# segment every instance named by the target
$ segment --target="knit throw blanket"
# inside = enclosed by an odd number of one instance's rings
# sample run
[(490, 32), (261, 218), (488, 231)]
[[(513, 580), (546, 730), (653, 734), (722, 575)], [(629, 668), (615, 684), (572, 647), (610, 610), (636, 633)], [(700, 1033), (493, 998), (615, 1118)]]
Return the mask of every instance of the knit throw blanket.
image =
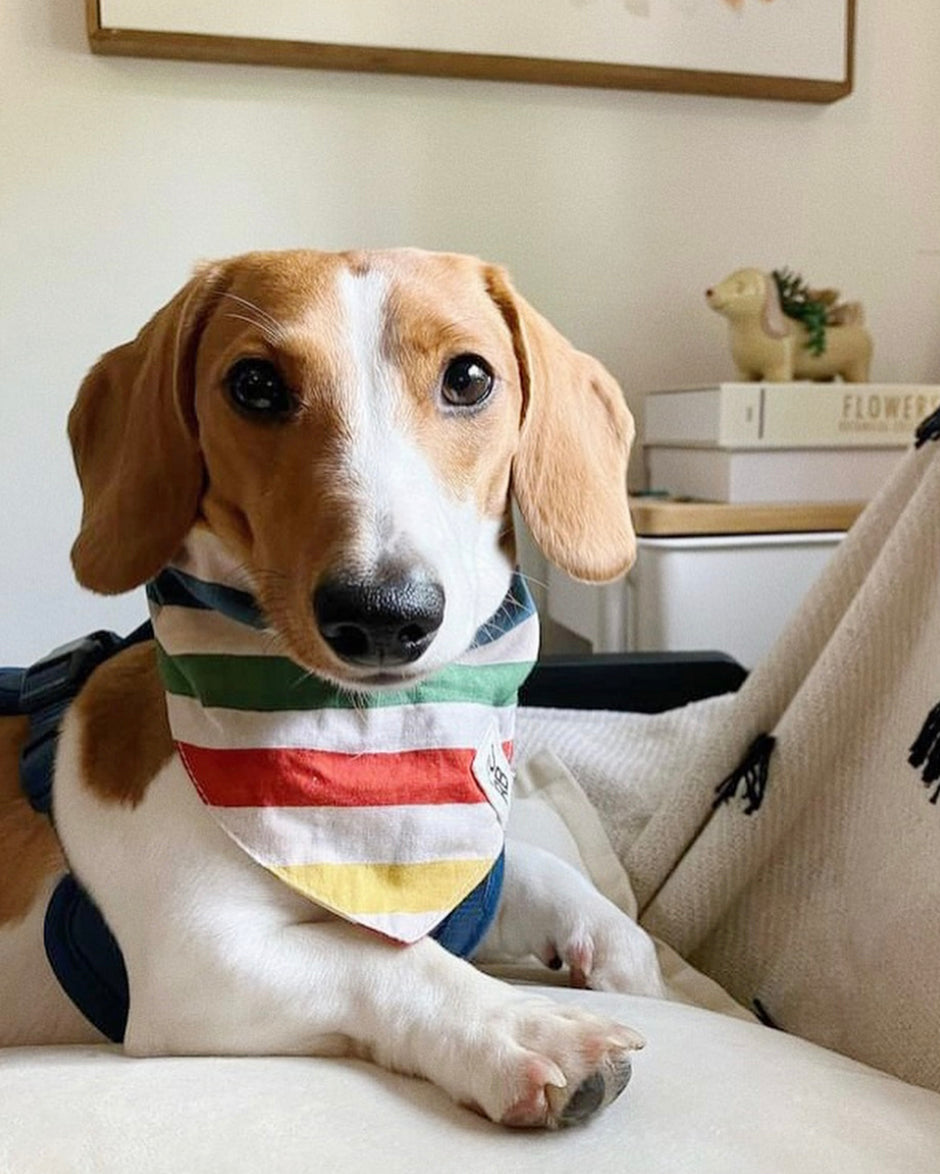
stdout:
[(195, 527), (174, 562), (147, 587), (172, 736), (197, 793), (220, 826), (253, 859), (293, 889), (340, 916), (406, 943), (430, 934), (500, 863), (509, 806), (516, 695), (538, 652), (538, 619), (524, 579), (516, 572), (501, 607), (479, 630), (469, 650), (458, 660), (415, 686), (399, 691), (353, 694), (317, 677), (281, 653), (276, 634), (267, 627), (244, 572), (206, 528)]
[[(916, 444), (851, 530), (766, 659), (755, 666), (740, 692), (654, 715), (522, 710), (516, 738), (519, 759), (545, 747), (561, 758), (595, 804), (634, 886), (642, 924), (770, 1023), (940, 1092), (940, 524), (940, 411), (920, 428)], [(924, 1169), (940, 1168), (940, 1157), (926, 1149)]]

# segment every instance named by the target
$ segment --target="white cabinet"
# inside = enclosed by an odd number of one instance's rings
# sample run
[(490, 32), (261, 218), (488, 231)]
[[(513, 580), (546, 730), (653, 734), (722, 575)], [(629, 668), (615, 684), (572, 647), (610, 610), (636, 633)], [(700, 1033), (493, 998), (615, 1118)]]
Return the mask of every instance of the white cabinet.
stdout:
[(601, 587), (577, 583), (553, 568), (548, 575), (548, 611), (551, 618), (589, 642), (595, 652), (716, 650), (729, 653), (747, 667), (752, 667), (769, 649), (844, 537), (844, 529), (812, 532), (639, 536), (636, 564), (625, 581)]

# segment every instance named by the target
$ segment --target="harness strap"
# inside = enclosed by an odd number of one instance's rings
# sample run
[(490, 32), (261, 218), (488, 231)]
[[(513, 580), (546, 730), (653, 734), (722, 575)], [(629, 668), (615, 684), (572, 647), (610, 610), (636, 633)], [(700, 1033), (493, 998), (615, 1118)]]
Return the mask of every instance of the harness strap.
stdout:
[(431, 931), (430, 936), (449, 952), (459, 957), (469, 958), (482, 940), (491, 924), (496, 912), (503, 885), (505, 853), (501, 852), (487, 876)]
[(52, 818), (52, 784), (55, 753), (61, 720), (68, 706), (96, 667), (123, 649), (152, 637), (152, 630), (148, 622), (123, 639), (110, 631), (98, 631), (63, 646), (24, 670), (11, 670), (20, 674), (18, 707), (13, 712), (30, 715), (29, 735), (20, 757), (20, 773), (23, 789), (35, 810)]
[(50, 965), (66, 994), (87, 1019), (113, 1043), (123, 1042), (129, 1010), (129, 988), (126, 970), (120, 948), (96, 905), (71, 873), (66, 873), (54, 890), (47, 907), (44, 925), (44, 945)]

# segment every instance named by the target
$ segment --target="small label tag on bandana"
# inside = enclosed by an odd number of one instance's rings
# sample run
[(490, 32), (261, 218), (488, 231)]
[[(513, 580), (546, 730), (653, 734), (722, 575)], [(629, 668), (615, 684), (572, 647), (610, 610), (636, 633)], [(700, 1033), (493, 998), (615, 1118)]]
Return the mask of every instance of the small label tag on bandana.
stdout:
[(513, 771), (500, 742), (498, 727), (496, 721), (491, 721), (484, 738), (477, 750), (472, 763), (472, 772), (496, 813), (501, 826), (505, 827), (508, 819), (513, 777)]

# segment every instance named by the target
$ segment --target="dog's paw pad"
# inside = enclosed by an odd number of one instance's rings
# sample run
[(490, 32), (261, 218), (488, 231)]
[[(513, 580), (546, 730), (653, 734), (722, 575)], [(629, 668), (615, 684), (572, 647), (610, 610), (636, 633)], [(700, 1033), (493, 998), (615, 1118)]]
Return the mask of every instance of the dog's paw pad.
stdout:
[(629, 1082), (632, 1072), (632, 1064), (628, 1055), (619, 1058), (605, 1072), (598, 1070), (587, 1076), (555, 1113), (556, 1123), (561, 1127), (582, 1124), (613, 1102), (624, 1090)]
[(606, 1086), (604, 1078), (600, 1072), (595, 1072), (583, 1080), (564, 1106), (558, 1117), (559, 1124), (565, 1126), (584, 1122), (601, 1108), (604, 1103), (606, 1094)]

